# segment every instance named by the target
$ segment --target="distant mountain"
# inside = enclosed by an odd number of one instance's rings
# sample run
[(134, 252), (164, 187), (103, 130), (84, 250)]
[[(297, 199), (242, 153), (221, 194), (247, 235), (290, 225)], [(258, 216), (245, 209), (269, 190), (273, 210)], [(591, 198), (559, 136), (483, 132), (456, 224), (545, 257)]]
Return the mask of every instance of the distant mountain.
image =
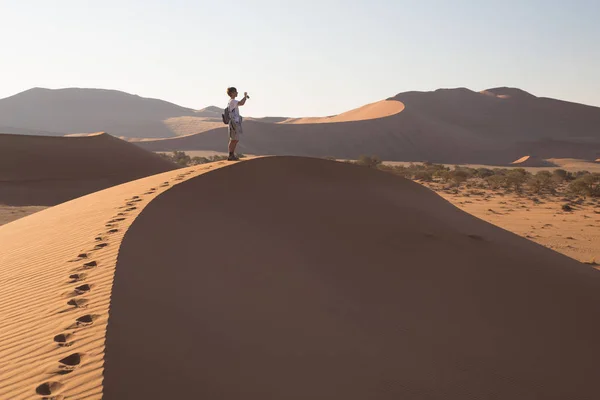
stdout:
[[(548, 98), (541, 98), (516, 88), (495, 88), (479, 92), (463, 88), (441, 89), (431, 92), (406, 92), (387, 99), (403, 103), (404, 108), (401, 112), (381, 118), (333, 123), (292, 124), (268, 123), (247, 119), (244, 129), (246, 136), (240, 144), (240, 151), (251, 154), (297, 155), (310, 156), (333, 156), (339, 158), (355, 158), (363, 154), (377, 155), (385, 160), (441, 162), (446, 163), (478, 163), (506, 165), (526, 155), (542, 158), (574, 158), (594, 160), (600, 157), (600, 108)], [(182, 150), (223, 150), (225, 146), (224, 135), (225, 127), (219, 127), (202, 133), (184, 137), (138, 143), (144, 148), (155, 151)]]
[[(333, 117), (290, 119), (279, 117), (257, 118), (246, 117), (244, 130), (247, 135), (240, 145), (243, 152), (254, 154), (302, 155), (309, 156), (334, 156), (340, 158), (355, 158), (363, 154), (372, 154), (388, 160), (445, 162), (450, 163), (491, 163), (507, 165), (524, 156), (539, 158), (579, 158), (593, 160), (600, 158), (600, 108), (564, 101), (539, 97), (517, 88), (499, 87), (477, 92), (465, 88), (441, 89), (430, 92), (403, 92), (382, 102), (374, 103)], [(136, 142), (140, 146), (153, 151), (178, 150), (223, 150), (227, 128), (221, 122), (221, 107), (212, 106), (195, 110), (157, 99), (150, 99), (113, 90), (91, 89), (64, 89), (54, 90), (35, 88), (0, 101), (0, 132), (43, 135), (62, 135), (101, 131)]]
[(7, 127), (4, 133), (19, 133), (24, 132), (44, 135), (55, 134), (67, 134), (88, 132), (105, 131), (115, 136), (134, 137), (149, 137), (154, 138), (175, 136), (176, 134), (167, 127), (163, 121), (171, 117), (196, 116), (194, 110), (161, 100), (146, 98), (114, 90), (69, 88), (55, 90), (39, 88), (34, 88), (10, 97), (0, 100), (0, 126)]

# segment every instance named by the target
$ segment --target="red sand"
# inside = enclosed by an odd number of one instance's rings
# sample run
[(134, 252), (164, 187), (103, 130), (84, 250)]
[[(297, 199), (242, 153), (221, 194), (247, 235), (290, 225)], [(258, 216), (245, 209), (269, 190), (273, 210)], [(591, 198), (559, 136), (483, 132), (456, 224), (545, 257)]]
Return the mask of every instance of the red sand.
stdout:
[(381, 172), (333, 162), (295, 158), (266, 158), (248, 161), (206, 174), (178, 185), (153, 201), (135, 221), (123, 240), (116, 271), (108, 329), (104, 392), (107, 399), (179, 398), (262, 399), (535, 399), (594, 399), (600, 391), (596, 366), (600, 355), (600, 274), (591, 268), (468, 215), (417, 184)]
[(53, 205), (125, 182), (175, 169), (176, 165), (132, 144), (103, 133), (98, 133), (80, 137), (53, 137), (0, 134), (0, 204), (19, 205)]

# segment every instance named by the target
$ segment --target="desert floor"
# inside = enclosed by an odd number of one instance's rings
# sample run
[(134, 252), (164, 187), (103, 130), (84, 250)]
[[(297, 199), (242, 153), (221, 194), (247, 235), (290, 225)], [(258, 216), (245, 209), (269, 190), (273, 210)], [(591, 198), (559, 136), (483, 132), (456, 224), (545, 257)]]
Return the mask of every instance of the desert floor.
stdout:
[(0, 204), (0, 226), (24, 217), (33, 214), (48, 207), (42, 206), (14, 206), (4, 205)]
[(535, 195), (525, 195), (521, 196), (514, 193), (503, 193), (499, 191), (478, 189), (468, 189), (464, 188), (455, 193), (453, 189), (445, 190), (441, 184), (433, 183), (423, 184), (435, 191), (444, 198), (468, 213), (495, 225), (529, 239), (537, 243), (585, 263), (600, 263), (600, 199), (588, 199), (577, 205), (572, 205), (573, 211), (567, 212), (562, 210), (562, 205), (566, 204), (562, 196)]

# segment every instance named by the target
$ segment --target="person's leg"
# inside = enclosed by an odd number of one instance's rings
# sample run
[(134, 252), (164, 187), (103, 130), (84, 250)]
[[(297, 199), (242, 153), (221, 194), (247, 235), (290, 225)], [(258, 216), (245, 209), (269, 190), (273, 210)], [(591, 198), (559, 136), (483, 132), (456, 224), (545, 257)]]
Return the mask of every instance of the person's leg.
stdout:
[(240, 142), (237, 140), (230, 140), (228, 149), (229, 151), (229, 159), (234, 159), (236, 158), (235, 154), (235, 150), (238, 142)]
[(237, 161), (238, 159), (235, 154), (236, 147), (241, 137), (242, 132), (241, 123), (236, 123), (232, 121), (229, 126), (229, 135), (230, 139), (229, 148), (229, 155), (228, 159), (231, 160)]
[(236, 124), (231, 121), (229, 125), (229, 139), (230, 137), (228, 148), (229, 153), (228, 160), (235, 160), (235, 151), (237, 144), (239, 140), (238, 135)]

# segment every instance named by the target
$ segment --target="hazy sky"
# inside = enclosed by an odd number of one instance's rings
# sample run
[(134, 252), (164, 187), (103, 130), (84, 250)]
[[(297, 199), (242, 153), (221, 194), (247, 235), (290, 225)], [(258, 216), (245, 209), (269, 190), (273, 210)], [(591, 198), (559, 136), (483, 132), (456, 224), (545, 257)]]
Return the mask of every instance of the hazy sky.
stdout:
[(256, 116), (320, 116), (338, 113), (409, 90), (432, 90), (442, 87), (465, 87), (477, 91), (496, 86), (516, 86), (539, 96), (551, 97), (600, 106), (600, 0), (452, 0), (246, 0), (207, 1), (201, 0), (0, 0), (0, 99), (33, 87), (86, 87), (116, 89), (146, 97), (159, 98), (192, 108), (226, 104), (225, 88), (231, 85), (252, 95), (242, 114)]

